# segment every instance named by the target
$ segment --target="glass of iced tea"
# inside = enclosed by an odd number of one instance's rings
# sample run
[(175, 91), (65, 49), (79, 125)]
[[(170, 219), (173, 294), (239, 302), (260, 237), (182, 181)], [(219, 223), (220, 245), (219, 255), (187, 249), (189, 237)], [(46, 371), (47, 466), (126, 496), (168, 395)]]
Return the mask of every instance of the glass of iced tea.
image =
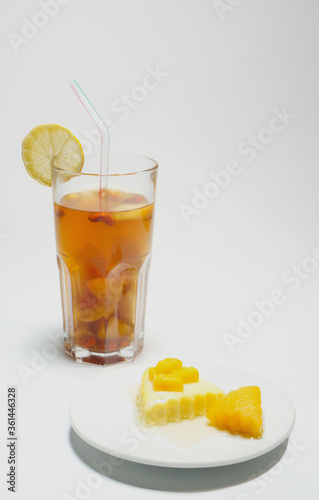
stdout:
[(156, 179), (158, 166), (156, 161), (146, 157), (135, 155), (110, 155), (108, 176), (99, 174), (99, 156), (91, 155), (90, 162), (86, 159), (82, 172), (76, 173), (52, 167), (52, 176), (57, 254), (61, 288), (65, 342), (65, 350), (78, 362), (105, 365), (134, 360), (135, 356), (143, 348), (146, 293), (151, 254)]

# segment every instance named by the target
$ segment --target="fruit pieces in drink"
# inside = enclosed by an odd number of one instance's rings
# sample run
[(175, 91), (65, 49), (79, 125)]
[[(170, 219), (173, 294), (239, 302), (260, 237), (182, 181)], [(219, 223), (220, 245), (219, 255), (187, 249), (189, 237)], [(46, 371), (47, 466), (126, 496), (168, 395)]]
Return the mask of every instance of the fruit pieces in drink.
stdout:
[(153, 205), (148, 205), (146, 199), (141, 195), (114, 190), (92, 191), (74, 193), (64, 196), (59, 204), (55, 204), (55, 217), (57, 245), (59, 265), (64, 271), (64, 281), (68, 281), (68, 288), (72, 290), (64, 301), (64, 316), (74, 318), (67, 326), (70, 339), (70, 351), (77, 347), (98, 353), (112, 352), (129, 345), (133, 341), (136, 318), (136, 299), (139, 275), (148, 259), (151, 242)]
[[(84, 287), (83, 280), (79, 280), (80, 287), (73, 287), (73, 299), (75, 310), (75, 339), (80, 347), (87, 348), (87, 330), (95, 337), (95, 343), (91, 342), (90, 345), (91, 350), (97, 352), (112, 351), (126, 346), (133, 340), (133, 336), (135, 323), (135, 313), (138, 270), (130, 264), (118, 263), (106, 276), (87, 280)], [(86, 298), (82, 298), (84, 292)], [(127, 297), (133, 298), (127, 301)], [(90, 277), (89, 272), (87, 277)]]
[(256, 386), (245, 386), (230, 392), (223, 397), (217, 400), (208, 411), (206, 415), (211, 424), (222, 430), (227, 430), (233, 433), (238, 433), (247, 437), (258, 438), (262, 436), (263, 430), (262, 418), (261, 395), (260, 388)]

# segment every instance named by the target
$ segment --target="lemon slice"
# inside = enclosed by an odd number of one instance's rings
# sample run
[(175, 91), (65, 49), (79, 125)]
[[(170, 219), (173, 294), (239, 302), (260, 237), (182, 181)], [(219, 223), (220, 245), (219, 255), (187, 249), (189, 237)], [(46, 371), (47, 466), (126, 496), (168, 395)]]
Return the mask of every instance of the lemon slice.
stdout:
[(52, 186), (51, 165), (64, 170), (75, 172), (80, 172), (83, 166), (84, 158), (82, 147), (80, 143), (69, 130), (59, 125), (53, 124), (41, 125), (33, 128), (23, 141), (22, 146), (22, 158), (26, 169), (30, 176), (46, 186)]

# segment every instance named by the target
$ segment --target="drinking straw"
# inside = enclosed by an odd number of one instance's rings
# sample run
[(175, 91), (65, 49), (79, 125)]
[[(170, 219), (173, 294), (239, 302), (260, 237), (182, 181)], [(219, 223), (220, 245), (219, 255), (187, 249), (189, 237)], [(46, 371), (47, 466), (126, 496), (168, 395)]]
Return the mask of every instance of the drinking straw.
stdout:
[[(109, 160), (110, 138), (110, 134), (108, 128), (105, 123), (88, 98), (84, 93), (74, 78), (69, 83), (72, 89), (89, 115), (96, 126), (99, 132), (101, 142), (100, 157), (100, 176), (109, 174)], [(100, 177), (100, 193), (101, 191), (101, 183), (102, 177)]]

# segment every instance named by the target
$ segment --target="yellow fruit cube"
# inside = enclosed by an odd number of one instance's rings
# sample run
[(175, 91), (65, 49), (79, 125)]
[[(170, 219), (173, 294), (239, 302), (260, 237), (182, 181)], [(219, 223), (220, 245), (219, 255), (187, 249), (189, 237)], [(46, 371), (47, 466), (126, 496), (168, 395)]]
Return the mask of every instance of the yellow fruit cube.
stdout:
[(155, 374), (153, 381), (153, 387), (155, 391), (169, 391), (182, 392), (183, 390), (183, 380), (179, 377), (175, 375), (169, 374)]
[(155, 370), (156, 374), (167, 374), (174, 370), (182, 367), (182, 361), (179, 360), (175, 358), (167, 358), (158, 362), (156, 366), (155, 365)]
[(125, 337), (130, 336), (133, 332), (131, 327), (117, 318), (116, 316), (112, 316), (109, 320), (107, 328), (107, 335), (108, 339), (115, 339), (121, 337)]
[(107, 278), (99, 278), (88, 281), (87, 284), (88, 288), (92, 294), (96, 296), (101, 303), (118, 303), (120, 300), (122, 292), (122, 284), (119, 278), (111, 275)]
[(193, 367), (181, 367), (171, 372), (172, 374), (177, 376), (181, 378), (182, 379), (184, 384), (191, 383), (195, 383), (199, 381), (199, 373), (197, 369)]
[(234, 433), (238, 433), (247, 437), (260, 438), (263, 432), (262, 419), (261, 395), (260, 388), (256, 386), (246, 386), (230, 392), (216, 401), (208, 411), (206, 415), (211, 424), (222, 430), (228, 430)]

